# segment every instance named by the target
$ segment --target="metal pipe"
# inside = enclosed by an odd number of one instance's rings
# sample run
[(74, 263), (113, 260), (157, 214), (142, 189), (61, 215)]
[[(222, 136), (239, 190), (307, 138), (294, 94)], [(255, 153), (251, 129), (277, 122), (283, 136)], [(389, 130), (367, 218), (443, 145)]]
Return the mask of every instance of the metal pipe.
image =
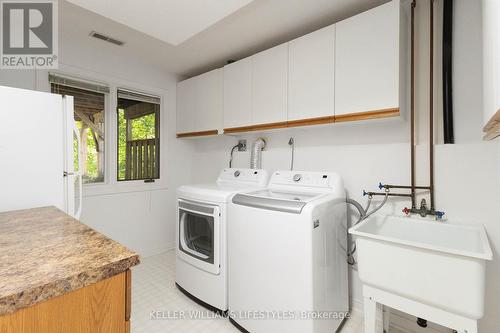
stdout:
[(411, 198), (412, 208), (416, 208), (415, 187), (415, 93), (414, 72), (415, 62), (414, 55), (415, 39), (414, 41), (415, 29), (414, 24), (415, 18), (415, 14), (416, 0), (413, 0), (411, 4), (411, 69), (411, 99), (410, 106), (411, 114), (410, 118), (411, 144)]
[(410, 197), (413, 195), (411, 194), (395, 193), (377, 192), (364, 192), (365, 195), (372, 196), (382, 196), (389, 195), (387, 196), (405, 197)]
[(453, 47), (452, 48), (453, 40), (453, 0), (443, 0), (443, 39), (442, 43), (443, 48), (442, 57), (443, 97), (443, 116), (444, 138), (444, 144), (453, 144), (454, 142), (453, 107), (453, 100), (452, 69), (453, 63), (452, 59)]
[(433, 87), (434, 57), (434, 0), (430, 0), (430, 51), (429, 55), (430, 59), (430, 66), (429, 102), (429, 112), (430, 116), (429, 133), (430, 131), (429, 140), (429, 146), (430, 178), (430, 210), (433, 211), (435, 207), (434, 202), (434, 116), (433, 103), (434, 99), (433, 93), (434, 85)]
[(387, 185), (383, 185), (383, 188), (394, 189), (392, 188), (403, 189), (422, 189), (429, 190), (430, 188), (430, 186), (411, 186), (395, 185), (391, 185), (385, 184)]

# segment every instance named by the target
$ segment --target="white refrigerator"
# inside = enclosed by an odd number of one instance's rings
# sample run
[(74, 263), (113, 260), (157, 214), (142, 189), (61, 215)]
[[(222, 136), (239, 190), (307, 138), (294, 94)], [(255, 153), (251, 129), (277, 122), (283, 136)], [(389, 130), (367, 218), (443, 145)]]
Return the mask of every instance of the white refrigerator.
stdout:
[(78, 219), (82, 209), (82, 179), (79, 173), (80, 153), (80, 140), (73, 113), (73, 97), (22, 89), (0, 86), (0, 212), (14, 210), (46, 206), (56, 206), (70, 215)]

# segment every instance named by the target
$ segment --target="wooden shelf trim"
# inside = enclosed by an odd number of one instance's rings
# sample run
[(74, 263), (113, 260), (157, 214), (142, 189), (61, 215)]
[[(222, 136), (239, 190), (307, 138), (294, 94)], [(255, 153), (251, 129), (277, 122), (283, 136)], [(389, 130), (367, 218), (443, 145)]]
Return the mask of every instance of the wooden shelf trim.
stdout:
[(316, 125), (333, 123), (335, 119), (334, 120), (334, 116), (327, 116), (323, 117), (311, 118), (306, 119), (294, 120), (288, 121), (287, 126), (288, 127), (294, 127), (305, 126)]
[(499, 122), (500, 124), (500, 109), (498, 109), (495, 114), (494, 114), (483, 128), (483, 132), (487, 132), (497, 125)]
[(281, 128), (286, 128), (287, 126), (287, 122), (278, 122), (274, 123), (262, 124), (247, 126), (240, 127), (226, 128), (224, 130), (224, 134), (238, 133), (243, 132), (248, 132), (252, 131), (265, 130)]
[(293, 120), (285, 122), (279, 122), (273, 123), (239, 127), (227, 128), (224, 129), (224, 134), (239, 133), (245, 132), (258, 131), (281, 128), (285, 128), (316, 125), (333, 123), (338, 122), (344, 122), (364, 120), (385, 118), (392, 117), (396, 117), (400, 115), (400, 108), (391, 108), (389, 109), (384, 109), (372, 111), (348, 114), (336, 116), (329, 116), (296, 120)]
[(389, 108), (387, 109), (383, 109), (371, 111), (338, 115), (335, 116), (335, 122), (345, 122), (365, 120), (385, 118), (392, 117), (396, 117), (400, 115), (400, 108)]
[[(227, 128), (224, 129), (224, 134), (241, 133), (246, 132), (259, 131), (283, 128), (328, 124), (338, 122), (346, 122), (393, 117), (396, 117), (400, 115), (400, 108), (390, 108), (388, 109), (384, 109), (364, 112), (347, 114), (334, 116), (329, 116), (296, 120), (294, 120), (283, 122), (279, 122), (246, 126)], [(215, 135), (219, 134), (217, 130), (210, 130), (206, 131), (192, 132), (177, 133), (177, 138), (196, 137)]]
[(490, 126), (485, 132), (485, 135), (483, 136), (483, 140), (488, 141), (496, 138), (500, 136), (500, 121), (498, 121)]
[(177, 133), (176, 136), (177, 138), (194, 137), (205, 136), (216, 135), (218, 134), (218, 130), (209, 130), (205, 131), (191, 132)]

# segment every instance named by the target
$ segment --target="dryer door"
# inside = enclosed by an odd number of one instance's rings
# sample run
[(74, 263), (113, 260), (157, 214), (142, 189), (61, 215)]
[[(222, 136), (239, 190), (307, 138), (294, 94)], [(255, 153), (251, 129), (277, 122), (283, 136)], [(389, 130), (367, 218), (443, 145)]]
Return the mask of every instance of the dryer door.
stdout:
[(178, 242), (177, 255), (190, 264), (213, 274), (219, 274), (220, 224), (220, 206), (179, 199), (178, 202)]

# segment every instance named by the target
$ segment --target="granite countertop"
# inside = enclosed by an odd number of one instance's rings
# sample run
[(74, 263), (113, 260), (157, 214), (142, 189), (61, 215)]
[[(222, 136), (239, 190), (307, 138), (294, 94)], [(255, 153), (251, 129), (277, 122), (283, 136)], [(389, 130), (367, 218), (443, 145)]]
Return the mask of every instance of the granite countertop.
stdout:
[(139, 263), (139, 258), (137, 254), (76, 220), (55, 207), (38, 208), (0, 213), (0, 315), (4, 315), (103, 280), (123, 272)]

